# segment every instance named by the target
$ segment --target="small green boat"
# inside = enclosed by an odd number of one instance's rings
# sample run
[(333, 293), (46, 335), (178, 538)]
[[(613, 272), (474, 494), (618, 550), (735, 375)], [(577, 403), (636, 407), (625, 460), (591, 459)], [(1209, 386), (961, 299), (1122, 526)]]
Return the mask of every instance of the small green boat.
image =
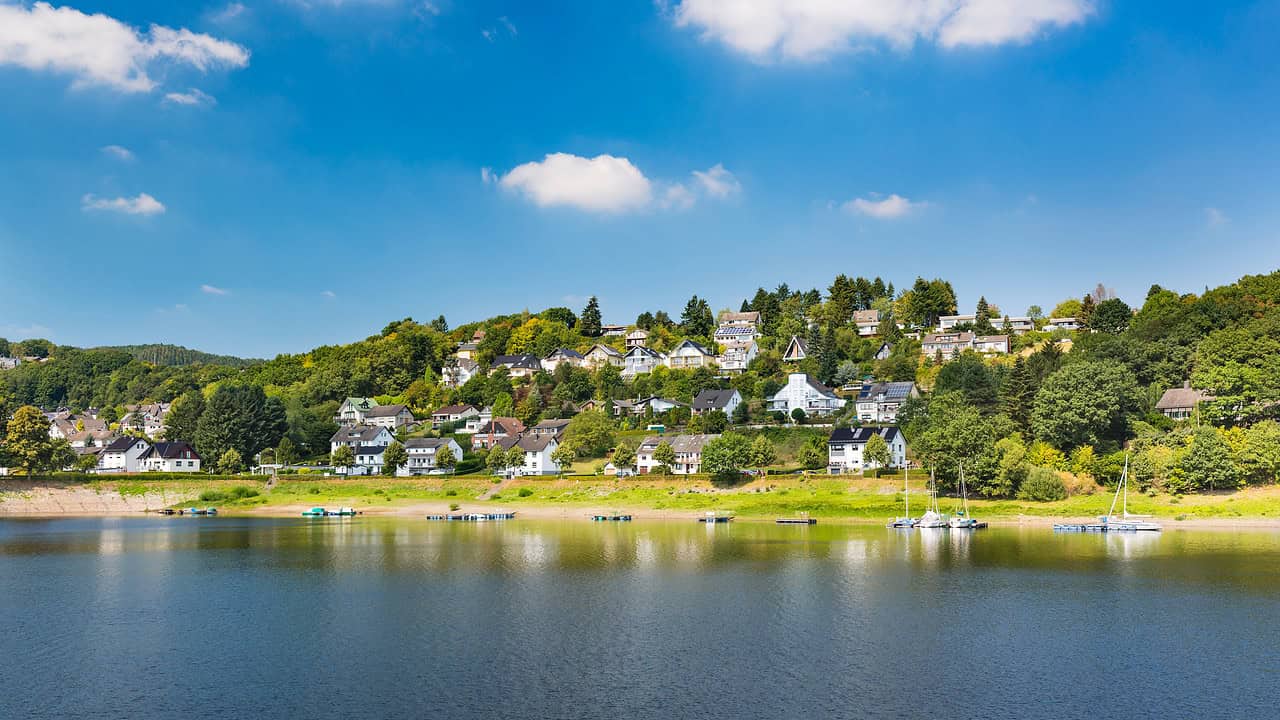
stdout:
[(352, 517), (358, 514), (354, 508), (350, 507), (341, 507), (334, 511), (329, 511), (322, 507), (314, 507), (301, 513), (303, 517)]

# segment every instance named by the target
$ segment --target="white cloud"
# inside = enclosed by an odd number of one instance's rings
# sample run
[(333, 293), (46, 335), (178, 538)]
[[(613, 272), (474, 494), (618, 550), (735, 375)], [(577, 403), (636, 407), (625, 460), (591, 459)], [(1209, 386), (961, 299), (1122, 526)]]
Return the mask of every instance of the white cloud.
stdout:
[(483, 184), (492, 184), (498, 182), (499, 178), (495, 174), (492, 169), (486, 166), (481, 168), (481, 179)]
[(518, 36), (518, 31), (516, 27), (506, 16), (502, 16), (497, 20), (502, 24), (512, 37)]
[(69, 7), (54, 8), (44, 1), (31, 6), (0, 4), (0, 65), (9, 64), (35, 71), (46, 70), (73, 76), (73, 86), (105, 86), (124, 92), (149, 92), (157, 85), (148, 72), (157, 64), (188, 65), (202, 72), (218, 67), (238, 68), (248, 65), (249, 53), (243, 46), (204, 34), (152, 24), (145, 33), (105, 14), (87, 14)]
[(1205, 209), (1206, 221), (1209, 227), (1218, 227), (1229, 223), (1230, 219), (1220, 209), (1213, 207), (1209, 207)]
[(695, 177), (707, 193), (715, 197), (723, 198), (741, 192), (741, 185), (734, 175), (718, 163), (706, 171), (692, 171)]
[(245, 13), (247, 9), (245, 5), (239, 2), (231, 2), (222, 9), (209, 13), (208, 17), (210, 21), (219, 24), (230, 22), (240, 17)]
[(590, 159), (566, 153), (547, 154), (542, 162), (529, 162), (518, 166), (501, 178), (500, 185), (504, 188), (522, 193), (540, 207), (567, 206), (594, 212), (621, 212), (640, 209), (650, 204), (652, 197), (652, 184), (639, 169), (626, 158), (602, 154)]
[(676, 183), (667, 187), (663, 193), (658, 205), (663, 208), (676, 209), (687, 209), (693, 206), (696, 201), (696, 196), (684, 184)]
[(926, 204), (922, 202), (914, 202), (895, 193), (883, 198), (873, 193), (870, 198), (856, 198), (843, 204), (842, 208), (848, 211), (879, 219), (899, 219)]
[(146, 216), (164, 213), (166, 209), (164, 205), (147, 193), (141, 193), (135, 197), (100, 198), (92, 194), (85, 194), (82, 199), (82, 209), (88, 211), (107, 211), (118, 212), (131, 215), (142, 215)]
[(331, 298), (336, 298), (336, 293), (331, 290), (325, 290), (321, 292), (322, 297), (333, 299)]
[(123, 146), (111, 144), (101, 148), (101, 152), (122, 161), (131, 161), (135, 159), (134, 153)]
[(511, 37), (514, 38), (518, 36), (518, 31), (515, 25), (506, 16), (498, 17), (498, 22), (501, 27), (491, 27), (482, 29), (481, 32), (482, 37), (491, 43), (498, 39), (504, 32)]
[(210, 106), (216, 104), (216, 99), (200, 90), (196, 88), (190, 88), (187, 93), (170, 92), (165, 95), (163, 100), (167, 103), (189, 106), (207, 105)]
[(837, 53), (886, 43), (902, 49), (918, 41), (935, 42), (946, 48), (1028, 42), (1041, 31), (1053, 27), (1064, 27), (1086, 21), (1094, 12), (1092, 0), (744, 0), (682, 0), (672, 13), (675, 25), (699, 29), (704, 39), (720, 41), (733, 49), (763, 62), (774, 59), (812, 61)]
[(221, 296), (225, 296), (231, 294), (228, 290), (207, 284), (203, 284), (199, 287), (201, 291), (206, 294)]

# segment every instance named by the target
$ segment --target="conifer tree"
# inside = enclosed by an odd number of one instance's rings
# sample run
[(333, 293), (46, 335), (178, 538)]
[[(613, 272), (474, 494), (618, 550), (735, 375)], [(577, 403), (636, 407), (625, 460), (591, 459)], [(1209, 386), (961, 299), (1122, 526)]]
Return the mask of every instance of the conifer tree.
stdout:
[(588, 303), (582, 312), (579, 321), (579, 330), (584, 336), (591, 337), (597, 337), (601, 335), (602, 329), (602, 317), (597, 298), (593, 295), (589, 299)]

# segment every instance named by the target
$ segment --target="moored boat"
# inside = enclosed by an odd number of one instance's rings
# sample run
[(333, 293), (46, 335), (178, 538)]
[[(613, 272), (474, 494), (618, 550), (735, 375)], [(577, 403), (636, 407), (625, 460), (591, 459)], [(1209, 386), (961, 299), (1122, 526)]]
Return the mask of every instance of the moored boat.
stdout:
[(987, 523), (978, 521), (970, 516), (967, 501), (967, 491), (963, 471), (963, 465), (960, 464), (959, 482), (962, 498), (962, 507), (950, 519), (948, 523), (950, 528), (955, 529), (978, 529), (987, 527)]
[(908, 472), (907, 468), (904, 463), (904, 516), (892, 519), (888, 522), (887, 527), (892, 528), (911, 528), (915, 526), (917, 520), (910, 518), (909, 505), (909, 495)]
[(944, 528), (947, 527), (947, 518), (939, 511), (937, 503), (936, 478), (933, 471), (931, 469), (929, 490), (930, 496), (930, 503), (929, 507), (926, 511), (915, 523), (915, 528), (926, 529)]

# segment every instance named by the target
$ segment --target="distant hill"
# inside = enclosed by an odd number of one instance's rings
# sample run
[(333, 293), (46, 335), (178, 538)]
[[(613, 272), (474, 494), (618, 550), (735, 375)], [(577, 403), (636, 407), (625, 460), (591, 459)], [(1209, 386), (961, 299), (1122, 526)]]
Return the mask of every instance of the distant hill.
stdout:
[(226, 355), (218, 355), (169, 344), (145, 344), (143, 345), (133, 345), (111, 346), (102, 348), (127, 352), (140, 361), (159, 366), (185, 366), (197, 364), (214, 365), (221, 365), (233, 367), (244, 367), (262, 362), (258, 359), (249, 359)]

